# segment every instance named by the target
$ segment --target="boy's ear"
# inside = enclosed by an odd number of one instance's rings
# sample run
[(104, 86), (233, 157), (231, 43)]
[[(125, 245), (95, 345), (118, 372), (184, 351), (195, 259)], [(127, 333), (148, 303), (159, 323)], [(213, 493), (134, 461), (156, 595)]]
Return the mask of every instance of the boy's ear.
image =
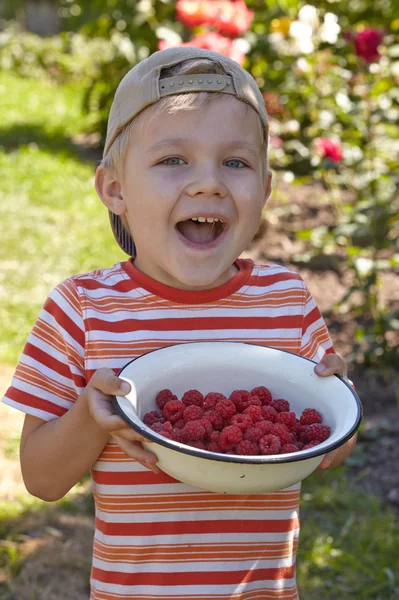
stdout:
[(126, 211), (126, 206), (123, 197), (120, 183), (116, 173), (109, 168), (105, 168), (101, 165), (96, 169), (95, 180), (95, 188), (100, 198), (107, 208), (115, 214), (120, 215), (124, 214)]
[(266, 173), (265, 178), (264, 191), (264, 195), (263, 206), (265, 205), (271, 193), (272, 187), (272, 174), (270, 170), (267, 170)]
[(271, 193), (272, 189), (272, 172), (267, 169), (265, 176), (264, 196), (263, 197), (263, 206), (265, 205)]

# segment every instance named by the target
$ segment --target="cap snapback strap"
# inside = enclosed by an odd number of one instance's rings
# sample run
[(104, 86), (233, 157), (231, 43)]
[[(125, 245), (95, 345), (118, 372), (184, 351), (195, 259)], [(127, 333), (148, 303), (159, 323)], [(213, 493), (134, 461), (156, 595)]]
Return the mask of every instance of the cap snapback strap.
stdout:
[(204, 74), (194, 74), (172, 77), (159, 80), (159, 92), (161, 97), (180, 93), (208, 91), (219, 92), (236, 95), (236, 93), (232, 77), (227, 75), (209, 74)]

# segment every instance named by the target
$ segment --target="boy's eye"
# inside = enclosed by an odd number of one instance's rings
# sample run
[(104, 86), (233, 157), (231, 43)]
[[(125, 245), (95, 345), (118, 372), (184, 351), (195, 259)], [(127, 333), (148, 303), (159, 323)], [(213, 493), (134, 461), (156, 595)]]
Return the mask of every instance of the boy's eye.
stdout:
[(226, 166), (234, 168), (242, 168), (247, 166), (242, 160), (238, 159), (230, 159), (225, 162)]
[[(173, 165), (178, 165), (184, 163), (183, 159), (182, 159), (178, 157), (169, 157), (160, 162), (162, 163), (160, 164)], [(179, 162), (180, 161), (182, 162)]]

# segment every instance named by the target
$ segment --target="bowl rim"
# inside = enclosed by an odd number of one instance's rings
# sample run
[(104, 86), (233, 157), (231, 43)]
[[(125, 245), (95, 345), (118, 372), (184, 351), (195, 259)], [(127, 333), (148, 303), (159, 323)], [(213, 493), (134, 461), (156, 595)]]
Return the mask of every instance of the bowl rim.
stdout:
[[(316, 446), (310, 449), (296, 453), (273, 455), (258, 455), (250, 456), (216, 453), (194, 447), (168, 439), (155, 432), (150, 433), (144, 430), (128, 417), (121, 407), (116, 396), (112, 396), (112, 405), (121, 418), (131, 426), (140, 435), (169, 449), (193, 456), (210, 460), (242, 464), (275, 464), (301, 461), (327, 454), (342, 445), (352, 437), (359, 427), (363, 416), (363, 408), (359, 397), (348, 381), (338, 375), (334, 374), (350, 391), (356, 403), (357, 411), (355, 422), (348, 432), (335, 442), (322, 447)], [(268, 346), (247, 342), (223, 340), (210, 340), (195, 342), (184, 342), (177, 344), (173, 344), (152, 350), (133, 359), (124, 365), (118, 372), (118, 377), (123, 375), (123, 371), (132, 363), (152, 353), (178, 346), (209, 343), (243, 344), (289, 354), (297, 358), (306, 360), (316, 365), (316, 361), (299, 355), (295, 353)]]

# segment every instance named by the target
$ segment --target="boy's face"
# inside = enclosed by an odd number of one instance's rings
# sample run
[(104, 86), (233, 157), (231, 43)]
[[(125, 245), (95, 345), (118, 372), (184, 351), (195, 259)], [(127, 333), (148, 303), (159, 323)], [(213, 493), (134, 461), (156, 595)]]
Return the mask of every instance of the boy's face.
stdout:
[[(136, 267), (156, 280), (180, 289), (205, 289), (215, 287), (228, 281), (236, 272), (234, 262), (252, 239), (258, 229), (264, 204), (270, 192), (270, 175), (265, 173), (261, 150), (262, 140), (257, 117), (254, 111), (238, 100), (220, 98), (192, 111), (181, 110), (172, 116), (164, 111), (140, 122), (140, 115), (135, 123), (120, 186), (120, 201), (119, 215), (124, 210), (137, 250)], [(144, 112), (152, 111), (154, 106)]]

